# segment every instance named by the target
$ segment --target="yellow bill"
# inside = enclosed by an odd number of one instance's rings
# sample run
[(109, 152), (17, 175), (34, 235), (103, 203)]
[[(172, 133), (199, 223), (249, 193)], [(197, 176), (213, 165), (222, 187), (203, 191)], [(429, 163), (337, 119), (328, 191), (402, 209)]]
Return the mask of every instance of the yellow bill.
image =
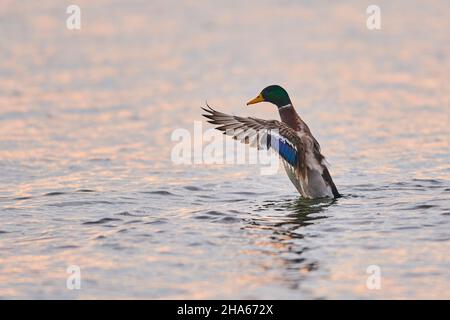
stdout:
[(256, 98), (253, 99), (248, 102), (247, 101), (247, 105), (255, 104), (261, 102), (265, 101), (262, 95), (263, 94), (259, 94)]

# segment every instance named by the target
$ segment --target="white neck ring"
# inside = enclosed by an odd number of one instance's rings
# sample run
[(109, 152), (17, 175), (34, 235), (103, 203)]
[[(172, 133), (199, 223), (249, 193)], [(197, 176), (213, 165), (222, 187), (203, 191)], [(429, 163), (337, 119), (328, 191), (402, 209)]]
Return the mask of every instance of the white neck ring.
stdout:
[(292, 104), (289, 104), (279, 107), (279, 110), (289, 107), (292, 107)]

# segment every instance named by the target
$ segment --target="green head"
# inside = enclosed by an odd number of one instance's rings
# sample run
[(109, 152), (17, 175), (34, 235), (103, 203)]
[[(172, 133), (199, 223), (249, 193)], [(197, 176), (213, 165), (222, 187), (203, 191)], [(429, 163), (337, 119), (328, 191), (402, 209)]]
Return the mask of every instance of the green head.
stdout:
[(281, 107), (286, 105), (291, 104), (291, 101), (288, 94), (285, 89), (284, 89), (280, 86), (276, 85), (272, 85), (263, 89), (259, 95), (255, 98), (247, 103), (247, 105), (249, 105), (265, 101), (265, 102), (269, 102), (274, 104), (278, 107)]

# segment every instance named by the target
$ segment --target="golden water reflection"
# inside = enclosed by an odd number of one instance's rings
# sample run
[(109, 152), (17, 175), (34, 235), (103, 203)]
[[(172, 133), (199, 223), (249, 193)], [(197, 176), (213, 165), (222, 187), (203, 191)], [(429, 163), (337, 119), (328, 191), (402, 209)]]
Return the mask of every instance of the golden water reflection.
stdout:
[[(65, 7), (58, 1), (0, 1), (0, 298), (101, 298), (187, 298), (247, 298), (448, 298), (448, 210), (450, 130), (450, 83), (449, 2), (382, 1), (383, 29), (372, 33), (365, 26), (365, 8), (357, 1), (334, 3), (277, 2), (137, 1), (131, 3), (79, 0), (83, 14), (82, 30), (74, 32), (65, 29)], [(268, 84), (279, 83), (287, 88), (298, 111), (313, 131), (330, 163), (332, 175), (345, 197), (332, 204), (295, 200), (295, 192), (284, 175), (262, 177), (257, 166), (203, 165), (174, 166), (169, 156), (175, 143), (169, 139), (174, 129), (183, 128), (193, 131), (193, 121), (199, 120), (205, 100), (224, 112), (264, 118), (279, 118), (275, 109), (266, 103), (250, 109), (244, 103)], [(67, 264), (80, 264), (85, 272), (85, 290), (76, 293), (65, 290)], [(383, 290), (370, 292), (365, 286), (366, 267), (378, 263), (383, 269)]]

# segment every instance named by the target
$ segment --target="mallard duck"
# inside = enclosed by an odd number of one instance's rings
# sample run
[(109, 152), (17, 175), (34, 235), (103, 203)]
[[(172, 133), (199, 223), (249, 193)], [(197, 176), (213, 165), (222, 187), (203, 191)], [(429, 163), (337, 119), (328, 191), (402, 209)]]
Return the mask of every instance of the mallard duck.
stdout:
[[(325, 159), (321, 152), (319, 144), (306, 124), (297, 113), (286, 90), (277, 85), (272, 85), (263, 89), (257, 97), (249, 101), (246, 105), (251, 105), (262, 102), (269, 102), (277, 106), (281, 120), (265, 120), (252, 117), (242, 117), (230, 115), (215, 110), (207, 104), (207, 108), (201, 108), (208, 113), (204, 115), (211, 124), (217, 125), (217, 129), (244, 143), (259, 141), (259, 136), (264, 135), (264, 140), (267, 148), (271, 148), (277, 152), (283, 161), (287, 175), (302, 197), (312, 199), (326, 197), (338, 198), (340, 195), (333, 181), (326, 164)], [(261, 144), (257, 142), (255, 146), (261, 148)], [(250, 139), (256, 135), (258, 139)]]

